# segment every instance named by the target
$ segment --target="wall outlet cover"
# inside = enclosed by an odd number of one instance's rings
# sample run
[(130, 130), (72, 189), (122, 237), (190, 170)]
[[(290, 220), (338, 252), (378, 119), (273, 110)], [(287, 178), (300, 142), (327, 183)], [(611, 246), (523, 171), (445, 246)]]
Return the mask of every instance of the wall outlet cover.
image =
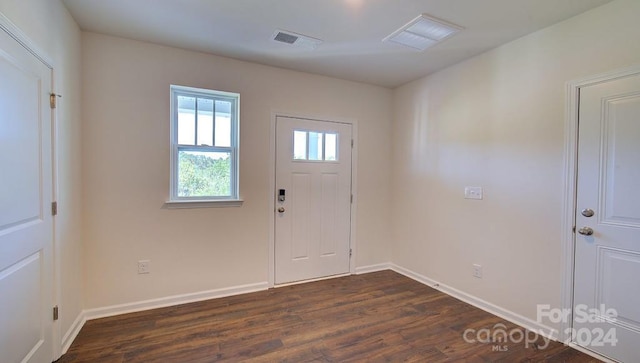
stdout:
[(476, 187), (466, 186), (464, 192), (465, 199), (471, 199), (482, 200), (483, 198), (483, 188), (481, 187)]
[(150, 260), (139, 260), (138, 263), (138, 274), (149, 274), (150, 272)]
[(477, 278), (482, 278), (483, 273), (482, 270), (482, 266), (478, 264), (473, 264), (473, 276)]

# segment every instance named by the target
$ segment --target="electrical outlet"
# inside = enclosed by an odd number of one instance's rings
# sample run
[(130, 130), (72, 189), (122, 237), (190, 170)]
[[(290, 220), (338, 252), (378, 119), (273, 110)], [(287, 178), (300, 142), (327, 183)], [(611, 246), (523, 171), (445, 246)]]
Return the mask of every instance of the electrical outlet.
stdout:
[(483, 275), (482, 266), (478, 264), (473, 264), (473, 276), (481, 279)]
[(138, 263), (138, 274), (149, 274), (150, 272), (150, 260), (139, 260)]

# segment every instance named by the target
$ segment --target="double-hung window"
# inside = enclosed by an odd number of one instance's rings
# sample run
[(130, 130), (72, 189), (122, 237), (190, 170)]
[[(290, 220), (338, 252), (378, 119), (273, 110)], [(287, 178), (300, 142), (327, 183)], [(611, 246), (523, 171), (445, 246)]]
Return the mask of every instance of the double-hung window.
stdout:
[(239, 145), (239, 94), (172, 85), (171, 90), (171, 202), (192, 202), (239, 201), (239, 169), (238, 165)]

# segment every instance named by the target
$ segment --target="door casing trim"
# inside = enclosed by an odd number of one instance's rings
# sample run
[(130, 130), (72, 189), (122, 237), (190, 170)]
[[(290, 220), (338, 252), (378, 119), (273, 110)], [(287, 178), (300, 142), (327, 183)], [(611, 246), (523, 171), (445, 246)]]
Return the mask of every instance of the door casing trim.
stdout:
[[(566, 83), (565, 125), (564, 130), (565, 137), (564, 146), (564, 174), (563, 179), (564, 183), (562, 217), (562, 260), (564, 267), (562, 278), (561, 304), (563, 309), (573, 309), (574, 276), (575, 260), (575, 236), (574, 232), (577, 196), (577, 171), (579, 112), (579, 97), (581, 88), (617, 79), (640, 74), (640, 63), (632, 66), (571, 81)], [(561, 322), (561, 329), (558, 336), (560, 341), (575, 343), (572, 337), (566, 333), (571, 331), (573, 317), (567, 321)]]
[(344, 118), (321, 115), (313, 115), (288, 111), (272, 110), (271, 114), (270, 135), (269, 162), (269, 174), (268, 193), (269, 197), (268, 210), (269, 219), (268, 260), (268, 284), (269, 288), (275, 287), (275, 192), (276, 186), (275, 182), (276, 172), (276, 123), (277, 117), (285, 117), (327, 122), (332, 122), (348, 124), (352, 126), (352, 138), (354, 142), (352, 150), (351, 175), (351, 192), (353, 196), (350, 213), (351, 217), (350, 226), (350, 246), (352, 253), (349, 262), (349, 274), (355, 274), (357, 250), (356, 225), (358, 195), (357, 191), (358, 135), (357, 119)]

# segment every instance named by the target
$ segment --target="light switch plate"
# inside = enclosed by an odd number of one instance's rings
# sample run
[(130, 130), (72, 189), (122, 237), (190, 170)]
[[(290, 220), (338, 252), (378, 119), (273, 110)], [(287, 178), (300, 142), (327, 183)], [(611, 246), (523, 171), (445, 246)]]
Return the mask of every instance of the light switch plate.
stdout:
[(483, 191), (482, 187), (465, 187), (465, 199), (475, 199), (479, 200), (483, 199)]

